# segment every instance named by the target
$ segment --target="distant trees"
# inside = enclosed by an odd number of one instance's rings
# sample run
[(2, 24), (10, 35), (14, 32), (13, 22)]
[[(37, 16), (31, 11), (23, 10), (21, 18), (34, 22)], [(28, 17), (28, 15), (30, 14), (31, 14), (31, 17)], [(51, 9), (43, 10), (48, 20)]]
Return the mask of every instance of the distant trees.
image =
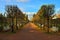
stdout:
[(3, 26), (5, 26), (7, 22), (6, 19), (7, 18), (3, 15), (2, 14), (1, 12), (0, 14), (0, 31), (4, 30), (3, 29)]
[(4, 15), (0, 14), (0, 31), (2, 31), (2, 30), (3, 26), (2, 28), (3, 20), (3, 16)]
[(56, 14), (52, 16), (53, 20), (52, 18), (52, 26), (58, 27), (60, 33), (60, 14)]

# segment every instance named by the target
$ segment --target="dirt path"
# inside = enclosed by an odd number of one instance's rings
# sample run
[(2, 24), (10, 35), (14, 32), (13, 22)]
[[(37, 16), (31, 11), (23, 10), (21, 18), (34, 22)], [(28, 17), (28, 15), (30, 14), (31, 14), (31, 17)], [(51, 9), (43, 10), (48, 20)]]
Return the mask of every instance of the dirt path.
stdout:
[(14, 34), (9, 35), (7, 34), (0, 34), (0, 40), (60, 40), (60, 36), (54, 35), (49, 35), (41, 32), (37, 30), (37, 26), (36, 25), (32, 23), (29, 23), (25, 25), (23, 29)]

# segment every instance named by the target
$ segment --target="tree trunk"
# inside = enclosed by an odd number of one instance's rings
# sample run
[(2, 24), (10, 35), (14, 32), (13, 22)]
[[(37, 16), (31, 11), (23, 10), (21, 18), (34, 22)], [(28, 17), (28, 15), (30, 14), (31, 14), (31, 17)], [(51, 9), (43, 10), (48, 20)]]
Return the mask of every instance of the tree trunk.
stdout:
[(47, 19), (47, 27), (48, 27), (47, 31), (49, 34), (49, 16)]
[(12, 21), (11, 30), (12, 28), (11, 32), (14, 32), (14, 27), (13, 18), (12, 16)]
[(16, 30), (18, 30), (17, 21), (17, 16), (16, 19)]

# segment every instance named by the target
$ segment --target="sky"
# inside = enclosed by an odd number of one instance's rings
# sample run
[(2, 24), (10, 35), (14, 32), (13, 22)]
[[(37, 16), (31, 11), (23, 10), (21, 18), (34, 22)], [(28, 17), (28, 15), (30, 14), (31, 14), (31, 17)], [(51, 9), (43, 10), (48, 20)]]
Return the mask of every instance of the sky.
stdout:
[(60, 9), (60, 0), (0, 0), (0, 12), (4, 13), (5, 11), (5, 6), (8, 5), (17, 5), (20, 9), (22, 12), (38, 12), (39, 8), (40, 10), (41, 5), (46, 4), (54, 4), (55, 5), (55, 9), (58, 10)]
[(38, 12), (38, 11), (42, 5), (47, 4), (54, 4), (55, 6), (55, 11), (58, 12), (56, 11), (60, 10), (60, 0), (0, 0), (0, 13), (4, 13), (5, 11), (5, 6), (8, 5), (17, 5), (22, 12), (28, 12), (27, 14), (31, 15), (33, 13), (29, 13), (29, 12), (33, 12), (34, 15), (34, 13)]

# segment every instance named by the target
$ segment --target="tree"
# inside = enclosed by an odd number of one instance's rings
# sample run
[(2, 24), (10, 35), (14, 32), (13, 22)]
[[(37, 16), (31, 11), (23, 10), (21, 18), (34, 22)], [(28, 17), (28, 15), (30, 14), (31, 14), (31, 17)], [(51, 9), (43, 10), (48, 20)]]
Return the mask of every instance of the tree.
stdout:
[(56, 6), (52, 5), (44, 5), (40, 8), (43, 8), (43, 17), (47, 19), (47, 23), (48, 31), (49, 33), (49, 21), (50, 17), (54, 12), (54, 7)]
[(17, 14), (17, 10), (19, 10), (17, 6), (13, 5), (7, 5), (6, 7), (7, 17), (11, 19), (12, 19), (11, 26), (12, 32), (14, 32), (14, 18), (16, 14), (16, 29), (17, 27), (17, 16), (16, 12)]
[(6, 8), (7, 18), (8, 18), (12, 19), (10, 23), (13, 24), (12, 27), (12, 33), (14, 30), (13, 26), (15, 25), (16, 27), (16, 31), (18, 29), (17, 24), (19, 24), (23, 22), (21, 21), (25, 21), (25, 16), (19, 8), (15, 5), (7, 5)]

